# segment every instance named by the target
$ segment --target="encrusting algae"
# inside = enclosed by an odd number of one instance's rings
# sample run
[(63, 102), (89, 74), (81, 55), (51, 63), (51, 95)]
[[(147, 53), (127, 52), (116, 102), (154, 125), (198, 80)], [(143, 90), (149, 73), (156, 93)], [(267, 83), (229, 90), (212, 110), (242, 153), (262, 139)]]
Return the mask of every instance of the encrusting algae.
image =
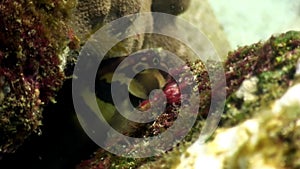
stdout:
[(184, 166), (190, 168), (200, 168), (202, 167), (215, 169), (238, 168), (254, 169), (259, 168), (273, 169), (284, 168), (299, 168), (300, 166), (299, 160), (300, 156), (299, 150), (300, 146), (298, 142), (300, 134), (300, 121), (299, 117), (300, 113), (300, 89), (299, 76), (292, 81), (292, 86), (277, 100), (273, 101), (266, 107), (262, 106), (257, 109), (257, 114), (252, 118), (241, 123), (234, 127), (224, 129), (224, 128), (218, 129), (213, 140), (205, 144), (200, 145), (197, 141), (191, 146), (187, 150), (181, 157), (181, 161), (176, 168), (180, 169)]
[[(298, 128), (298, 113), (294, 110), (299, 109), (299, 98), (297, 93), (299, 78), (297, 74), (295, 74), (298, 62), (300, 58), (299, 48), (300, 44), (300, 33), (295, 31), (291, 31), (280, 35), (272, 37), (267, 41), (240, 48), (233, 52), (229, 53), (228, 59), (225, 64), (227, 84), (227, 98), (225, 108), (219, 128), (211, 138), (205, 144), (201, 145), (196, 141), (195, 133), (201, 129), (201, 125), (195, 125), (192, 141), (186, 141), (173, 150), (156, 161), (142, 166), (141, 168), (199, 168), (203, 167), (208, 168), (260, 168), (264, 167), (283, 168), (299, 168), (298, 159), (300, 155), (296, 153), (300, 148), (297, 142), (299, 129)], [(253, 87), (250, 91), (251, 95), (255, 96), (254, 99), (247, 100), (238, 96), (245, 81), (247, 83), (254, 80)], [(279, 102), (285, 103), (277, 113), (273, 113)], [(279, 146), (278, 152), (273, 148)], [(289, 99), (285, 100), (291, 96), (296, 100)], [(275, 157), (277, 162), (272, 164)], [(234, 75), (233, 71), (239, 73)], [(193, 146), (189, 146), (194, 142)]]
[[(133, 6), (127, 4), (140, 4), (140, 1), (124, 1), (120, 0), (113, 4), (111, 0), (106, 0), (97, 8), (91, 8), (84, 11), (84, 6), (92, 4), (85, 0), (71, 1), (56, 0), (52, 1), (36, 1), (24, 0), (10, 1), (6, 0), (0, 3), (0, 123), (0, 157), (6, 153), (12, 153), (33, 133), (40, 133), (43, 106), (50, 102), (55, 102), (55, 96), (66, 78), (66, 67), (70, 60), (69, 56), (72, 52), (76, 53), (79, 47), (78, 35), (83, 41), (103, 24), (125, 15), (145, 11), (161, 11), (155, 5), (160, 3), (148, 1), (145, 5)], [(220, 129), (200, 148), (206, 156), (202, 159), (213, 159), (215, 168), (237, 168), (241, 167), (250, 168), (264, 167), (275, 168), (299, 168), (299, 153), (300, 147), (297, 142), (300, 136), (299, 131), (299, 97), (294, 96), (299, 92), (299, 79), (296, 75), (299, 70), (300, 48), (300, 32), (291, 31), (271, 38), (265, 42), (260, 42), (249, 46), (241, 47), (234, 51), (229, 53), (224, 65), (226, 81), (227, 98), (225, 108), (220, 124)], [(210, 84), (208, 74), (201, 61), (187, 63), (197, 79), (201, 103), (197, 122), (187, 136), (171, 150), (160, 157), (137, 159), (118, 157), (101, 149), (97, 151), (92, 159), (84, 161), (76, 168), (179, 168), (188, 162), (191, 168), (195, 166), (199, 167), (196, 159), (199, 152), (190, 151), (189, 146), (197, 140), (207, 114), (210, 104)], [(169, 128), (180, 113), (178, 110), (180, 93), (178, 86), (172, 79), (168, 79), (163, 89), (168, 99), (168, 107), (162, 115), (157, 118), (155, 122), (143, 127), (143, 132), (130, 133), (135, 136), (146, 137), (159, 134)], [(129, 52), (141, 49), (149, 37), (143, 37), (136, 39), (128, 39)], [(171, 13), (179, 14), (185, 10), (190, 0), (182, 1), (186, 7), (169, 11)], [(141, 109), (147, 109), (148, 100), (146, 99), (137, 107)], [(225, 144), (226, 140), (231, 138), (238, 146), (231, 147), (232, 144)], [(69, 16), (73, 11), (78, 11), (74, 20), (69, 20)], [(175, 70), (180, 74), (184, 67), (180, 67)], [(214, 154), (221, 155), (215, 159)], [(235, 140), (238, 134), (241, 139)], [(130, 9), (122, 8), (129, 5)], [(90, 9), (96, 9), (89, 13)]]
[(12, 153), (20, 146), (27, 137), (34, 133), (40, 133), (40, 129), (42, 117), (42, 107), (49, 102), (55, 102), (55, 94), (62, 85), (65, 78), (64, 68), (66, 67), (67, 53), (77, 48), (78, 40), (71, 34), (72, 30), (65, 22), (71, 10), (75, 7), (76, 1), (68, 1), (60, 0), (50, 1), (44, 0), (40, 1), (22, 0), (11, 1), (9, 0), (0, 1), (0, 100), (0, 156), (4, 153)]
[[(224, 160), (219, 163), (213, 163), (215, 168), (226, 168), (239, 167), (254, 168), (258, 166), (271, 166), (269, 163), (274, 154), (279, 161), (273, 164), (273, 167), (290, 168), (300, 167), (297, 161), (300, 155), (296, 153), (300, 148), (297, 144), (298, 137), (297, 130), (298, 123), (297, 114), (293, 109), (300, 106), (292, 103), (277, 114), (272, 113), (272, 107), (277, 104), (279, 98), (283, 96), (289, 88), (294, 88), (293, 85), (297, 86), (296, 75), (296, 66), (300, 57), (300, 33), (295, 31), (291, 31), (286, 33), (271, 37), (268, 41), (255, 44), (249, 46), (241, 47), (235, 51), (229, 53), (228, 59), (224, 64), (227, 86), (227, 96), (225, 108), (219, 127), (216, 132), (203, 146), (202, 150), (206, 152), (222, 152), (224, 156), (211, 161)], [(192, 143), (196, 141), (203, 125), (205, 114), (204, 112), (209, 106), (210, 95), (208, 94), (200, 106), (199, 118), (191, 131), (184, 139), (181, 143), (176, 146), (170, 151), (161, 157), (156, 157), (145, 159), (134, 159), (118, 157), (106, 152), (102, 150), (97, 151), (94, 158), (81, 163), (77, 168), (96, 168), (100, 166), (120, 168), (124, 168), (128, 164), (134, 168), (181, 168), (184, 166), (189, 168), (200, 167), (200, 163), (196, 161), (198, 152), (192, 151), (194, 147), (188, 148)], [(224, 137), (220, 140), (222, 133), (227, 131), (232, 134), (233, 138), (239, 138), (234, 131), (240, 130), (242, 135), (247, 137), (237, 144), (234, 149), (230, 148), (226, 149), (226, 145), (234, 145), (232, 144), (225, 144), (230, 137)], [(202, 75), (198, 83), (201, 91), (210, 91), (209, 87), (203, 87), (210, 83), (205, 80), (205, 72), (202, 68), (194, 72)], [(266, 148), (277, 144), (282, 145), (278, 153), (272, 148)], [(246, 162), (247, 160), (256, 161), (260, 157), (264, 158), (257, 164)], [(202, 64), (190, 64), (192, 69), (197, 70), (197, 65), (201, 67)], [(201, 167), (213, 157), (208, 156), (205, 162), (201, 162)], [(244, 98), (249, 94), (251, 94), (251, 99)], [(252, 134), (256, 140), (253, 144)], [(216, 144), (220, 145), (220, 149), (214, 146)], [(240, 160), (242, 164), (235, 162), (236, 160)], [(267, 147), (261, 150), (260, 146)], [(243, 84), (245, 89), (240, 89)], [(259, 136), (255, 136), (256, 131)], [(162, 122), (159, 126), (163, 126)], [(247, 148), (247, 145), (252, 146)]]

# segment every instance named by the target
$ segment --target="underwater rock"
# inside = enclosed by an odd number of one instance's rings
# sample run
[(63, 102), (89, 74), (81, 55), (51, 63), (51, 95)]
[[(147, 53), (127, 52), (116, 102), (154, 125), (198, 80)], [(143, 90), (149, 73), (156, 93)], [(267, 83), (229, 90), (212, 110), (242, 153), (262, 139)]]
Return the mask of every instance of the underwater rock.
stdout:
[[(204, 144), (197, 141), (197, 131), (201, 129), (201, 125), (196, 124), (193, 130), (194, 135), (191, 140), (182, 143), (172, 151), (155, 161), (144, 165), (139, 168), (154, 168), (164, 166), (163, 168), (236, 168), (261, 168), (265, 167), (282, 168), (299, 168), (299, 153), (296, 153), (300, 148), (297, 142), (299, 138), (299, 96), (297, 91), (299, 90), (299, 75), (294, 72), (299, 72), (300, 44), (300, 33), (295, 31), (291, 31), (280, 35), (271, 37), (268, 41), (255, 44), (249, 46), (241, 47), (237, 50), (229, 53), (228, 59), (225, 64), (225, 70), (227, 82), (227, 98), (225, 108), (222, 119), (217, 130), (213, 136)], [(245, 97), (239, 98), (236, 94), (240, 92), (242, 84), (249, 83), (250, 80), (255, 82), (253, 88), (250, 88), (251, 94), (255, 96), (255, 100), (244, 100)]]
[[(174, 5), (170, 1), (166, 1), (166, 9), (159, 9), (149, 1), (142, 1), (132, 0), (128, 1), (120, 0), (115, 0), (91, 1), (85, 0), (73, 1), (42, 1), (40, 2), (21, 0), (15, 1), (4, 1), (0, 3), (0, 101), (0, 158), (3, 153), (13, 153), (32, 133), (41, 134), (40, 126), (42, 125), (43, 109), (49, 102), (55, 102), (55, 95), (62, 85), (67, 75), (70, 75), (69, 64), (74, 64), (74, 57), (79, 47), (79, 38), (83, 44), (87, 37), (104, 24), (125, 15), (141, 12), (155, 11), (159, 11), (174, 14), (179, 14), (188, 8), (188, 1), (181, 1)], [(144, 47), (147, 40), (143, 36), (139, 36), (121, 42), (121, 46), (127, 46), (126, 52), (117, 47), (111, 51), (110, 57), (120, 56), (140, 49)], [(76, 16), (70, 20), (71, 13)], [(184, 5), (184, 9), (180, 8), (182, 2)]]
[[(187, 9), (185, 5), (183, 6), (186, 10), (178, 15), (178, 18), (182, 19), (190, 23), (198, 29), (209, 39), (214, 46), (217, 53), (222, 60), (226, 59), (227, 52), (231, 50), (231, 48), (227, 40), (226, 36), (216, 18), (207, 0), (198, 1), (194, 0), (189, 2), (187, 1), (178, 2), (178, 3), (189, 4)], [(181, 39), (178, 40), (174, 38), (166, 36), (154, 34), (147, 34), (145, 37), (144, 48), (157, 48), (161, 47), (168, 51), (172, 52), (183, 60), (195, 61), (197, 59), (202, 56), (196, 56), (195, 54), (187, 45), (180, 41)], [(196, 40), (196, 43), (194, 44), (201, 52), (206, 53), (207, 47), (209, 45), (207, 41), (204, 41), (200, 38), (195, 37), (195, 32), (191, 31), (191, 32), (187, 31), (179, 36), (186, 38), (188, 41), (192, 42)], [(167, 31), (179, 29), (183, 26), (174, 21), (171, 21), (166, 24), (160, 24), (154, 25), (155, 29), (163, 31)], [(160, 2), (158, 3), (166, 3), (164, 1)]]
[[(299, 138), (299, 91), (299, 75), (296, 73), (299, 72), (300, 46), (300, 33), (295, 31), (291, 31), (280, 35), (271, 37), (268, 41), (255, 44), (249, 46), (241, 47), (237, 50), (229, 53), (228, 59), (225, 63), (225, 71), (227, 83), (227, 96), (225, 108), (219, 127), (213, 136), (203, 144), (197, 141), (202, 124), (201, 119), (195, 124), (191, 134), (181, 143), (171, 151), (161, 157), (142, 165), (140, 168), (231, 168), (260, 168), (264, 167), (283, 168), (299, 168), (299, 153), (300, 147), (297, 142)], [(245, 97), (240, 98), (236, 96), (241, 87), (241, 85), (250, 82), (255, 82), (253, 88), (249, 88), (246, 92), (250, 91), (251, 95), (255, 96), (254, 100), (244, 100)]]
[(71, 9), (75, 7), (76, 1), (36, 1), (19, 0), (15, 1), (1, 1), (0, 6), (0, 87), (0, 156), (4, 153), (12, 153), (22, 144), (27, 137), (34, 133), (41, 134), (40, 127), (42, 124), (42, 114), (43, 106), (51, 102), (55, 102), (55, 95), (62, 85), (65, 78), (65, 74), (64, 70), (69, 64), (69, 55), (76, 47), (78, 42), (70, 27), (65, 22), (70, 13)]
[[(96, 31), (103, 26), (108, 24), (112, 21), (127, 15), (145, 12), (160, 12), (175, 15), (182, 15), (182, 17), (200, 29), (204, 30), (204, 34), (210, 39), (215, 46), (218, 53), (223, 59), (230, 48), (230, 47), (223, 32), (214, 15), (209, 5), (206, 1), (198, 1), (182, 0), (178, 1), (170, 0), (165, 1), (147, 0), (142, 2), (137, 0), (126, 1), (124, 0), (111, 0), (99, 1), (79, 0), (76, 8), (74, 12), (74, 16), (71, 23), (82, 43), (83, 43)], [(195, 60), (195, 55), (192, 50), (180, 41), (173, 38), (162, 35), (152, 34), (141, 34), (127, 38), (120, 42), (110, 50), (106, 56), (106, 58), (111, 58), (123, 56), (127, 56), (141, 49), (157, 48), (161, 47), (172, 52), (184, 60)], [(173, 30), (181, 26), (171, 20), (164, 23), (156, 23), (154, 18), (149, 18), (149, 20), (144, 22), (148, 24), (153, 24), (153, 28), (148, 28), (147, 32), (151, 32), (154, 28), (158, 30), (165, 31)], [(199, 49), (205, 48), (207, 45), (207, 41), (203, 42), (199, 41)], [(189, 39), (194, 38), (193, 32), (188, 32), (184, 35)], [(111, 37), (117, 36), (111, 31)], [(137, 20), (132, 19), (129, 23), (133, 23)], [(208, 29), (202, 29), (206, 27), (206, 25), (210, 25)], [(127, 30), (131, 30), (128, 24), (124, 27), (128, 26)], [(191, 4), (192, 4), (191, 9), (193, 10), (189, 10)], [(205, 18), (209, 18), (204, 21), (202, 20)], [(139, 28), (143, 30), (147, 28)]]
[(177, 15), (183, 12), (188, 8), (190, 0), (178, 0), (180, 1), (168, 0), (164, 1), (150, 0), (141, 1), (137, 0), (98, 0), (94, 1), (86, 0), (79, 0), (74, 12), (75, 16), (73, 20), (73, 23), (76, 28), (77, 32), (81, 35), (80, 37), (84, 39), (91, 35), (93, 32), (102, 26), (114, 20), (127, 15), (139, 13), (144, 12), (161, 12), (170, 14)]
[[(230, 47), (223, 32), (207, 2), (203, 1), (199, 2), (187, 0), (174, 1), (174, 0), (161, 1), (151, 0), (142, 1), (132, 0), (128, 1), (122, 0), (111, 0), (99, 1), (79, 0), (72, 19), (71, 24), (82, 43), (83, 44), (94, 33), (103, 26), (108, 26), (113, 21), (117, 19), (128, 15), (145, 12), (160, 12), (175, 15), (182, 15), (184, 19), (192, 23), (197, 27), (204, 31), (204, 33), (212, 42), (214, 44), (218, 54), (224, 59)], [(141, 49), (158, 48), (163, 48), (177, 55), (183, 60), (188, 60), (192, 61), (200, 57), (195, 55), (193, 51), (186, 45), (174, 38), (162, 35), (154, 34), (138, 34), (125, 39), (120, 42), (115, 46), (106, 54), (105, 58), (113, 58), (127, 56)], [(153, 29), (164, 31), (174, 30), (181, 26), (171, 20), (163, 23), (156, 22), (155, 18), (149, 18), (148, 20), (143, 22), (139, 28), (139, 31), (143, 29), (150, 33)], [(123, 29), (125, 27), (124, 31), (133, 29), (131, 26), (135, 26), (141, 22), (136, 19), (131, 19), (129, 25), (122, 25)], [(202, 42), (199, 38), (197, 46), (204, 51), (206, 46), (211, 44), (206, 43), (208, 41)], [(183, 36), (187, 39), (193, 39), (194, 37), (193, 32), (186, 32)], [(114, 37), (118, 38), (111, 28), (108, 39)], [(209, 28), (204, 30), (205, 25), (210, 25)], [(144, 27), (144, 25), (154, 24), (152, 26)], [(204, 21), (203, 18), (210, 18)], [(192, 3), (191, 10), (189, 10)]]
[[(79, 37), (83, 43), (97, 30), (103, 26), (107, 24), (109, 25), (112, 21), (125, 16), (138, 13), (149, 12), (160, 12), (167, 13), (175, 15), (181, 13), (188, 8), (189, 4), (189, 0), (185, 0), (175, 1), (171, 0), (159, 2), (159, 1), (145, 0), (147, 1), (132, 0), (128, 1), (124, 0), (109, 0), (101, 1), (79, 0), (75, 11), (74, 12), (75, 16), (72, 21), (72, 24), (74, 28), (76, 33)], [(173, 38), (167, 38), (162, 35), (157, 35), (140, 34), (124, 39), (111, 49), (106, 56), (106, 58), (111, 58), (123, 56), (127, 56), (141, 49), (155, 48), (164, 47), (174, 53), (179, 54), (180, 57), (184, 54), (178, 53), (178, 47), (183, 48), (180, 50), (187, 50), (187, 48), (181, 44), (175, 43)], [(165, 29), (171, 29), (175, 25), (170, 25), (167, 22), (159, 26)], [(132, 19), (129, 26), (127, 25), (121, 25), (124, 27), (128, 26), (127, 30), (130, 30), (136, 20), (137, 19)], [(146, 33), (147, 32), (151, 32), (153, 28), (148, 28), (141, 25), (140, 29), (144, 29)], [(150, 17), (148, 21), (143, 21), (147, 24), (153, 24), (154, 22)], [(110, 36), (117, 36), (112, 31)], [(182, 4), (184, 4), (184, 8), (182, 8)]]
[[(91, 34), (106, 24), (108, 24), (112, 21), (127, 15), (134, 14), (142, 12), (151, 12), (151, 0), (140, 1), (140, 0), (107, 0), (103, 1), (101, 0), (94, 1), (88, 0), (79, 0), (74, 12), (74, 16), (71, 23), (76, 33), (82, 42), (83, 43), (89, 38)], [(111, 50), (109, 52), (106, 57), (111, 58), (119, 56), (125, 56), (130, 54), (142, 48), (144, 39), (144, 35), (137, 35), (126, 39), (119, 43)], [(117, 36), (112, 31), (110, 36)], [(131, 20), (130, 23), (134, 23), (134, 20)], [(153, 21), (149, 20), (148, 22), (150, 23)]]
[(202, 167), (215, 169), (230, 168), (245, 168), (249, 169), (264, 168), (299, 168), (300, 164), (299, 160), (300, 156), (300, 146), (298, 142), (300, 134), (300, 94), (300, 83), (296, 83), (279, 99), (272, 103), (271, 106), (265, 109), (261, 109), (258, 115), (234, 127), (226, 129), (219, 129), (216, 133), (215, 137), (212, 141), (202, 145), (197, 141), (191, 146), (187, 150), (181, 157), (181, 161), (177, 168), (202, 168)]
[[(241, 47), (236, 51), (229, 53), (225, 66), (227, 85), (227, 90), (228, 98), (225, 113), (220, 126), (226, 127), (230, 127), (244, 121), (248, 118), (252, 117), (259, 107), (263, 105), (267, 105), (274, 102), (274, 100), (280, 97), (288, 88), (294, 77), (292, 72), (295, 70), (295, 63), (299, 56), (299, 47), (300, 43), (299, 38), (300, 37), (299, 32), (288, 32), (288, 33), (273, 37), (266, 42), (261, 42), (249, 46)], [(78, 168), (87, 168), (109, 166), (122, 168), (124, 166), (136, 167), (145, 162), (145, 159), (138, 160), (136, 159), (126, 159), (112, 155), (101, 150), (99, 150), (91, 160), (84, 161)], [(159, 40), (152, 42), (156, 38), (148, 37), (142, 37), (142, 39), (137, 39), (139, 45), (133, 46), (129, 44), (136, 40), (130, 40), (120, 46), (128, 46), (128, 51), (126, 48), (125, 52), (118, 50), (121, 48), (115, 48), (108, 57), (125, 56), (132, 51), (140, 49), (142, 43), (144, 47), (159, 47), (165, 45), (164, 47), (169, 45), (156, 43), (159, 42), (170, 42), (169, 40), (165, 41), (159, 36)], [(237, 97), (234, 93), (238, 90), (245, 79), (249, 79), (252, 77), (256, 77), (259, 79), (257, 83), (257, 90), (251, 91), (250, 94), (257, 94), (255, 105), (252, 99), (249, 100)], [(175, 146), (174, 150), (167, 154), (156, 162), (155, 161), (152, 168), (161, 168), (162, 165), (166, 168), (170, 168), (170, 165), (175, 165), (180, 157), (180, 152), (184, 152), (184, 148), (176, 148)], [(196, 136), (200, 130), (201, 126), (200, 119), (193, 130), (195, 133), (181, 145), (188, 145), (191, 140), (195, 141)], [(82, 26), (86, 28), (92, 27), (88, 30), (83, 32), (83, 39), (88, 37), (98, 25), (92, 26), (89, 21)], [(105, 12), (100, 12), (100, 15), (104, 17), (102, 21), (100, 17), (100, 26), (104, 24), (105, 19), (109, 14), (109, 12), (114, 5), (107, 2), (110, 7), (107, 7)], [(164, 27), (166, 29), (172, 27), (172, 24)], [(172, 159), (172, 162), (169, 161), (165, 159)], [(181, 49), (176, 46), (175, 49)], [(181, 54), (182, 57), (188, 57)], [(120, 8), (113, 8), (115, 9), (120, 10)], [(121, 12), (120, 16), (124, 16)], [(119, 55), (115, 55), (114, 51)], [(110, 21), (109, 16), (107, 21)], [(117, 52), (124, 52), (121, 54)], [(210, 105), (207, 101), (206, 104)], [(92, 4), (87, 4), (92, 6)]]
[(257, 92), (257, 86), (258, 78), (254, 77), (253, 77), (249, 79), (245, 79), (242, 83), (240, 87), (236, 92), (236, 97), (242, 99), (244, 100), (242, 101), (252, 101), (256, 100), (255, 92)]
[(158, 0), (153, 0), (152, 3), (152, 11), (155, 12), (161, 12), (170, 14), (175, 15), (181, 14), (182, 13), (187, 10), (187, 9), (190, 5), (190, 0), (166, 0), (162, 1)]

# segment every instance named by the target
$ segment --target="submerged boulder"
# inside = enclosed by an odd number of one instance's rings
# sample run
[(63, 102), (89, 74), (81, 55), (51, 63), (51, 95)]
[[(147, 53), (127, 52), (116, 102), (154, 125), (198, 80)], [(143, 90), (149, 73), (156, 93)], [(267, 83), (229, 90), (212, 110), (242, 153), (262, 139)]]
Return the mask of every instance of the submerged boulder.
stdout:
[(0, 5), (0, 85), (0, 156), (4, 153), (12, 153), (22, 144), (27, 137), (34, 133), (40, 134), (40, 127), (42, 124), (42, 114), (43, 106), (50, 102), (55, 102), (55, 95), (62, 85), (65, 78), (65, 68), (69, 62), (69, 54), (78, 47), (77, 40), (72, 30), (65, 22), (71, 11), (75, 6), (77, 1), (34, 1), (18, 0), (16, 1), (2, 1)]
[[(299, 68), (300, 52), (300, 33), (295, 31), (291, 31), (280, 35), (271, 37), (268, 41), (255, 44), (249, 46), (241, 47), (235, 51), (229, 53), (225, 66), (227, 83), (227, 96), (225, 110), (218, 128), (211, 138), (204, 143), (196, 138), (189, 142), (185, 142), (158, 160), (144, 165), (140, 168), (150, 168), (164, 166), (163, 168), (212, 168), (216, 169), (229, 168), (299, 168), (299, 153), (300, 148), (298, 143), (299, 135), (299, 116), (300, 100), (299, 96), (300, 84)], [(200, 130), (201, 127), (195, 130)]]

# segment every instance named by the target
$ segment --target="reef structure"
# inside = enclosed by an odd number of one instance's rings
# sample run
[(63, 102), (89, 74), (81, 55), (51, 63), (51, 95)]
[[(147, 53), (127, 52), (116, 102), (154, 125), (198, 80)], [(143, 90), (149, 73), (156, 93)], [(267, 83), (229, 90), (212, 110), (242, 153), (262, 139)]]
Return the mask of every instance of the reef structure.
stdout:
[[(285, 33), (272, 37), (266, 41), (238, 48), (237, 51), (229, 52), (227, 61), (224, 63), (227, 85), (227, 97), (223, 116), (218, 128), (214, 135), (208, 140), (204, 144), (197, 141), (197, 131), (201, 129), (201, 120), (196, 124), (193, 130), (192, 139), (186, 140), (173, 150), (154, 162), (149, 162), (139, 168), (182, 168), (183, 166), (189, 168), (197, 168), (202, 167), (219, 169), (224, 168), (299, 168), (298, 160), (299, 156), (298, 152), (299, 148), (297, 141), (299, 133), (297, 123), (299, 119), (298, 115), (299, 99), (297, 91), (299, 87), (299, 62), (300, 34), (296, 31), (290, 31)], [(270, 162), (276, 158), (276, 163)], [(272, 148), (276, 145), (276, 150)]]
[(75, 51), (78, 46), (78, 41), (71, 28), (67, 25), (66, 21), (71, 11), (76, 6), (76, 1), (65, 1), (61, 0), (49, 1), (45, 0), (41, 1), (21, 0), (12, 1), (8, 0), (0, 1), (0, 100), (0, 155), (7, 153), (13, 153), (32, 133), (41, 134), (40, 127), (42, 124), (42, 111), (44, 106), (51, 102), (55, 102), (55, 93), (59, 90), (63, 83), (65, 78), (65, 74), (64, 70), (67, 64), (71, 51)]
[[(255, 44), (238, 48), (236, 51), (229, 52), (227, 61), (224, 64), (225, 73), (227, 84), (227, 96), (225, 108), (219, 129), (199, 150), (203, 151), (207, 160), (215, 158), (215, 161), (220, 161), (219, 166), (214, 168), (226, 168), (226, 166), (237, 167), (239, 164), (235, 162), (240, 159), (245, 161), (242, 165), (251, 168), (256, 167), (242, 159), (236, 154), (254, 161), (257, 156), (264, 158), (258, 166), (269, 166), (270, 157), (276, 154), (274, 150), (274, 145), (280, 144), (280, 151), (275, 158), (281, 160), (273, 167), (296, 168), (300, 166), (297, 160), (299, 157), (299, 153), (293, 153), (299, 151), (299, 145), (297, 144), (299, 123), (298, 113), (292, 109), (299, 107), (299, 97), (291, 95), (293, 91), (299, 91), (299, 63), (300, 33), (296, 31), (290, 31), (273, 37), (265, 42), (259, 42)], [(199, 117), (192, 130), (182, 142), (161, 157), (156, 157), (145, 159), (135, 159), (118, 157), (102, 150), (97, 151), (92, 159), (84, 161), (77, 168), (110, 168), (108, 167), (121, 168), (127, 166), (138, 168), (176, 168), (202, 166), (201, 160), (197, 163), (198, 155), (198, 151), (192, 151), (194, 147), (188, 148), (192, 143), (196, 142), (203, 125), (203, 118)], [(207, 85), (209, 83), (202, 66), (201, 62), (195, 62), (190, 64), (195, 73), (199, 75), (199, 89), (207, 94), (210, 89)], [(228, 144), (228, 148), (223, 146), (224, 141), (229, 143), (232, 141), (226, 139), (234, 139), (236, 134), (230, 135), (233, 137), (221, 137), (222, 135), (236, 133), (237, 129), (244, 137), (240, 143), (237, 138), (236, 141), (239, 147), (234, 146), (234, 152), (231, 152), (233, 144)], [(205, 111), (210, 104), (210, 94), (203, 98), (203, 101), (199, 111)], [(171, 123), (164, 123), (163, 116), (162, 119), (154, 123), (162, 128)], [(166, 109), (166, 114), (175, 113), (172, 109)], [(171, 83), (166, 83), (166, 88), (170, 88)], [(271, 148), (260, 149), (260, 145)], [(217, 155), (224, 150), (222, 157)], [(294, 99), (287, 99), (290, 94)], [(259, 130), (254, 127), (259, 125)], [(146, 106), (144, 103), (139, 106)], [(255, 158), (250, 158), (253, 154)]]

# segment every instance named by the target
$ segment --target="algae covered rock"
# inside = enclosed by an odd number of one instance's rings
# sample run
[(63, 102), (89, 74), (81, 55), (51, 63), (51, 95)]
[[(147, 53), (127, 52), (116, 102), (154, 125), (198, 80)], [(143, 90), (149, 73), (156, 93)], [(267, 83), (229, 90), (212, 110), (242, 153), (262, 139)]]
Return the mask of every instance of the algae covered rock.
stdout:
[(299, 51), (300, 43), (300, 33), (295, 31), (291, 31), (286, 33), (271, 37), (268, 41), (255, 44), (249, 46), (241, 47), (237, 50), (229, 53), (228, 59), (224, 64), (227, 83), (227, 96), (225, 108), (222, 119), (214, 135), (204, 143), (196, 139), (201, 126), (196, 124), (194, 127), (191, 140), (186, 140), (174, 149), (155, 161), (143, 165), (139, 168), (232, 168), (299, 168), (299, 152), (300, 148), (297, 142), (299, 138), (299, 108), (300, 104), (299, 99), (299, 63), (300, 55)]
[(15, 151), (17, 147), (21, 145), (25, 139), (33, 133), (40, 134), (40, 127), (42, 124), (42, 107), (51, 101), (54, 102), (55, 94), (62, 85), (65, 78), (64, 69), (67, 63), (67, 57), (69, 52), (76, 48), (77, 41), (74, 34), (72, 34), (72, 29), (64, 22), (69, 14), (71, 9), (75, 7), (76, 1), (36, 1), (19, 0), (15, 1), (1, 1), (0, 6), (0, 101), (0, 155), (4, 153), (11, 153)]
[(300, 99), (299, 95), (300, 89), (300, 83), (298, 82), (288, 89), (288, 91), (279, 99), (272, 103), (269, 108), (259, 110), (259, 113), (255, 117), (240, 124), (234, 127), (226, 129), (219, 129), (216, 134), (214, 140), (202, 145), (196, 141), (181, 157), (181, 162), (176, 168), (183, 168), (183, 166), (190, 168), (200, 168), (202, 167), (215, 169), (228, 168), (245, 168), (249, 169), (264, 168), (299, 168), (300, 166), (299, 160), (300, 156), (299, 150), (300, 150), (299, 142), (300, 130)]
[[(237, 168), (241, 167), (250, 168), (264, 167), (275, 168), (295, 168), (299, 167), (298, 159), (299, 157), (298, 151), (300, 147), (297, 142), (299, 138), (299, 97), (298, 93), (299, 87), (299, 77), (300, 42), (300, 33), (295, 31), (292, 31), (275, 36), (272, 36), (267, 42), (261, 42), (248, 46), (241, 47), (235, 51), (229, 53), (228, 58), (224, 65), (227, 84), (227, 98), (225, 108), (221, 122), (220, 127), (213, 136), (202, 145), (197, 140), (205, 116), (199, 118), (191, 132), (180, 144), (161, 157), (156, 157), (145, 159), (134, 159), (118, 157), (100, 149), (91, 160), (84, 161), (78, 168), (85, 168), (97, 166), (112, 166), (121, 168), (129, 164), (133, 167), (146, 168), (200, 168), (208, 164), (207, 168)], [(209, 105), (209, 100), (205, 99), (204, 105)], [(278, 162), (271, 163), (274, 157)], [(205, 82), (206, 76), (200, 76)], [(195, 62), (194, 66), (199, 65), (199, 70), (201, 66)], [(192, 147), (188, 147), (193, 143)]]

